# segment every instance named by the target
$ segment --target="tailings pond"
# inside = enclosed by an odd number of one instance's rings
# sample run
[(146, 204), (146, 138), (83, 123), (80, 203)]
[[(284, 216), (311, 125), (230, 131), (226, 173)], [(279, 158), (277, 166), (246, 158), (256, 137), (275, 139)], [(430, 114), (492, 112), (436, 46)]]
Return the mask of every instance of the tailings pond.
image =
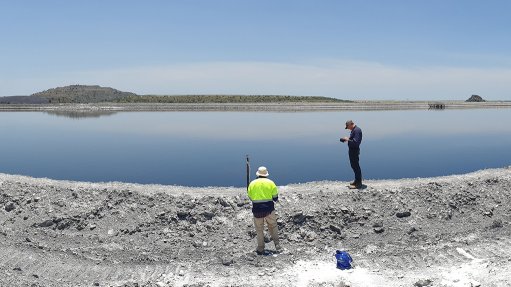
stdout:
[(0, 173), (83, 181), (115, 181), (193, 186), (245, 186), (245, 154), (250, 155), (252, 170), (251, 178), (259, 165), (267, 166), (271, 177), (278, 185), (323, 180), (352, 180), (353, 174), (349, 164), (347, 146), (339, 142), (339, 138), (350, 135), (343, 123), (350, 118), (363, 129), (363, 142), (361, 148), (361, 163), (364, 179), (390, 179), (410, 177), (428, 177), (464, 173), (486, 168), (511, 166), (511, 109), (471, 109), (467, 110), (446, 110), (316, 112), (282, 113), (260, 112), (140, 112), (94, 113), (0, 112)]

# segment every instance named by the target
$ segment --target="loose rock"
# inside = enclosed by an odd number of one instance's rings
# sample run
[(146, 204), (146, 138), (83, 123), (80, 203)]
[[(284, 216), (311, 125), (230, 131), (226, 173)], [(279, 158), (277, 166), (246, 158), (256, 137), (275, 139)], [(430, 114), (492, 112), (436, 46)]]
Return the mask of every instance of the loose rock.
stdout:
[(234, 258), (231, 256), (225, 256), (221, 258), (222, 264), (225, 266), (231, 266), (234, 262)]
[(407, 234), (411, 234), (417, 231), (418, 231), (416, 227), (411, 227), (407, 232)]
[(231, 205), (228, 201), (222, 198), (219, 198), (218, 201), (218, 203), (224, 207), (230, 207)]
[(215, 213), (211, 212), (205, 212), (201, 214), (207, 219), (210, 220), (215, 216)]
[(293, 222), (296, 224), (301, 224), (305, 222), (306, 221), (306, 217), (302, 212), (298, 212), (293, 215)]
[(49, 227), (53, 225), (54, 223), (54, 221), (52, 220), (46, 220), (38, 224), (38, 227)]
[(396, 216), (399, 218), (403, 218), (411, 216), (411, 212), (407, 211), (403, 211), (405, 212), (400, 212), (396, 213)]
[(15, 209), (16, 207), (14, 203), (12, 202), (10, 202), (6, 205), (5, 205), (4, 209), (8, 212), (9, 212)]
[(331, 230), (338, 234), (341, 234), (341, 228), (335, 225), (331, 225), (329, 226), (330, 230)]
[(502, 228), (503, 226), (503, 221), (501, 219), (497, 219), (495, 220), (494, 220), (490, 226), (490, 228), (496, 229), (494, 228)]
[(430, 279), (423, 279), (425, 280), (420, 280), (415, 283), (414, 286), (418, 287), (422, 287), (431, 286), (432, 282)]
[(376, 227), (375, 229), (374, 227), (374, 232), (378, 234), (382, 233), (386, 230), (382, 227)]

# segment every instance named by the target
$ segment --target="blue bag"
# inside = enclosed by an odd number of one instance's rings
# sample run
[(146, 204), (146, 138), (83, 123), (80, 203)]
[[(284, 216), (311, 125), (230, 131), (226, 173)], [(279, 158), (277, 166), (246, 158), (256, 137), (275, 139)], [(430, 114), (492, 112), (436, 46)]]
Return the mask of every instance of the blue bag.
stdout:
[(347, 270), (352, 268), (351, 264), (353, 260), (348, 252), (337, 250), (335, 256), (337, 260), (337, 268), (341, 269), (342, 270)]

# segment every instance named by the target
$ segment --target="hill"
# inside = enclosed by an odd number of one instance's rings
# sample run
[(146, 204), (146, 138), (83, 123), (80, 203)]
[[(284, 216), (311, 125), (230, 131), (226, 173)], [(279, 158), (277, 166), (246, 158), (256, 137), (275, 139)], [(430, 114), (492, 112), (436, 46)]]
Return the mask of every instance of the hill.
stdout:
[(69, 85), (71, 86), (59, 87), (32, 94), (31, 96), (40, 98), (47, 99), (49, 103), (87, 103), (110, 102), (115, 102), (123, 98), (137, 96), (136, 94), (128, 92), (124, 92), (108, 87), (101, 87), (97, 85)]
[(69, 85), (71, 86), (59, 87), (50, 89), (27, 96), (0, 97), (0, 104), (41, 104), (64, 103), (102, 103), (106, 102), (115, 103), (174, 103), (178, 104), (189, 103), (271, 103), (298, 103), (302, 102), (306, 103), (341, 102), (351, 102), (334, 98), (313, 96), (293, 96), (271, 95), (166, 95), (162, 96), (154, 95), (138, 95), (134, 93), (121, 91), (108, 87), (103, 87), (96, 85)]
[(485, 101), (481, 96), (477, 95), (473, 95), (468, 99), (467, 98), (466, 102), (485, 102)]

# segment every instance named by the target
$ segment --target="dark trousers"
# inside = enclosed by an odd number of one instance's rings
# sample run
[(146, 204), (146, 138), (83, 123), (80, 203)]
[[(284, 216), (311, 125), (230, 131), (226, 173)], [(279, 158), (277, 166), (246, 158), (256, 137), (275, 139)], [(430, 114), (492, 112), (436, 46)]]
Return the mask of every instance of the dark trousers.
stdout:
[(361, 184), (362, 182), (362, 174), (359, 162), (360, 149), (350, 149), (349, 152), (349, 156), (351, 168), (353, 169), (355, 176), (355, 184)]

